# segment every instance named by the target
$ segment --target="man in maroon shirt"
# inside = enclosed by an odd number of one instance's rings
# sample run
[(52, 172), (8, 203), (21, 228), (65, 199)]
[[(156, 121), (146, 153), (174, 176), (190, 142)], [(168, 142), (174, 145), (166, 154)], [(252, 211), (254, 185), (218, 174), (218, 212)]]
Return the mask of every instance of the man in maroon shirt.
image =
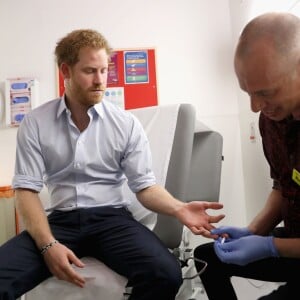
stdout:
[[(257, 17), (247, 24), (240, 37), (236, 50), (234, 64), (240, 87), (249, 95), (252, 112), (260, 112), (259, 126), (262, 137), (264, 153), (269, 164), (273, 181), (273, 187), (264, 207), (247, 227), (241, 228), (225, 226), (210, 231), (220, 237), (213, 242), (198, 246), (195, 250), (195, 256), (208, 262), (207, 270), (200, 276), (209, 299), (238, 299), (230, 281), (231, 276), (236, 276), (260, 280), (286, 283), (277, 290), (259, 299), (295, 299), (293, 294), (298, 292), (298, 276), (300, 268), (300, 97), (300, 18), (287, 13), (268, 13)], [(284, 228), (276, 227), (283, 220)], [(200, 263), (195, 263), (198, 270), (202, 267)]]

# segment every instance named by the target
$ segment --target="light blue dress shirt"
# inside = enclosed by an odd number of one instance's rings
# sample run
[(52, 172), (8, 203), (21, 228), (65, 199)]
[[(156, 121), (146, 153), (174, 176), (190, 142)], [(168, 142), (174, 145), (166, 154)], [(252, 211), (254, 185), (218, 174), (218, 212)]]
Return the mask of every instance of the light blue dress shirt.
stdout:
[(124, 198), (122, 191), (124, 182), (128, 183), (129, 188), (135, 193), (145, 188), (155, 184), (155, 177), (152, 170), (152, 162), (148, 139), (139, 121), (130, 113), (105, 100), (89, 109), (88, 113), (90, 120), (88, 127), (81, 133), (71, 119), (71, 114), (66, 106), (64, 98), (59, 98), (43, 104), (26, 115), (18, 129), (15, 174), (13, 181), (13, 188), (27, 188), (40, 192), (44, 184), (48, 187), (50, 195), (50, 202), (47, 206), (47, 211), (57, 210), (71, 210), (82, 207), (109, 206), (119, 207), (130, 205), (129, 200)]

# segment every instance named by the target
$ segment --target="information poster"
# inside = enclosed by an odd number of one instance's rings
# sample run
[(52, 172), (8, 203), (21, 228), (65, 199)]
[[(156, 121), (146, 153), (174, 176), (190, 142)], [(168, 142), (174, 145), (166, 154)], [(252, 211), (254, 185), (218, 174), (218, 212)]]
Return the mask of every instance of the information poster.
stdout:
[(33, 78), (13, 78), (6, 80), (5, 88), (6, 92), (6, 124), (9, 126), (18, 126), (21, 122), (26, 114), (30, 111), (36, 106), (38, 93), (38, 82)]
[(105, 91), (105, 99), (115, 104), (121, 108), (125, 109), (124, 89), (123, 87), (113, 87), (111, 88), (107, 88)]
[(147, 51), (126, 51), (124, 53), (125, 75), (125, 83), (128, 84), (149, 83), (148, 64), (148, 58)]
[(109, 63), (108, 76), (108, 80), (107, 78), (108, 85), (113, 84), (119, 84), (119, 78), (118, 74), (119, 74), (118, 68), (117, 57), (117, 53), (115, 52), (113, 52), (112, 56), (111, 54), (111, 59)]
[[(124, 109), (131, 109), (158, 105), (157, 81), (156, 76), (156, 65), (155, 48), (148, 48), (146, 49), (136, 49), (114, 50), (113, 62), (109, 68), (110, 80), (108, 82), (108, 87), (118, 88), (123, 87), (124, 89)], [(112, 78), (116, 78), (113, 82)], [(110, 70), (111, 66), (112, 70)]]

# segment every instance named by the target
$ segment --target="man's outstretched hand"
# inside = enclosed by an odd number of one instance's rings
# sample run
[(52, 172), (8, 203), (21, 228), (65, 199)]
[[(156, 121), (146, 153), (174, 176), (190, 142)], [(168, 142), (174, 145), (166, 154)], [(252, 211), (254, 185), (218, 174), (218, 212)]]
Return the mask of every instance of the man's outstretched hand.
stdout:
[(217, 235), (212, 235), (211, 230), (215, 228), (213, 224), (217, 223), (225, 217), (224, 213), (216, 216), (209, 215), (206, 211), (208, 209), (218, 210), (223, 208), (223, 204), (217, 202), (195, 201), (191, 201), (193, 202), (186, 203), (182, 206), (178, 210), (175, 214), (176, 217), (195, 234), (203, 236), (209, 238), (217, 238)]

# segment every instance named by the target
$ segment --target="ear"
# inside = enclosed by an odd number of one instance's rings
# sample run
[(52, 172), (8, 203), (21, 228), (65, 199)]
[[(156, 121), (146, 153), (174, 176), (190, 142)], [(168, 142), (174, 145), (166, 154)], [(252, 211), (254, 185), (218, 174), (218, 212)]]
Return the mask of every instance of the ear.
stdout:
[(70, 68), (66, 63), (62, 63), (60, 67), (60, 71), (64, 78), (65, 79), (69, 79), (70, 77)]

